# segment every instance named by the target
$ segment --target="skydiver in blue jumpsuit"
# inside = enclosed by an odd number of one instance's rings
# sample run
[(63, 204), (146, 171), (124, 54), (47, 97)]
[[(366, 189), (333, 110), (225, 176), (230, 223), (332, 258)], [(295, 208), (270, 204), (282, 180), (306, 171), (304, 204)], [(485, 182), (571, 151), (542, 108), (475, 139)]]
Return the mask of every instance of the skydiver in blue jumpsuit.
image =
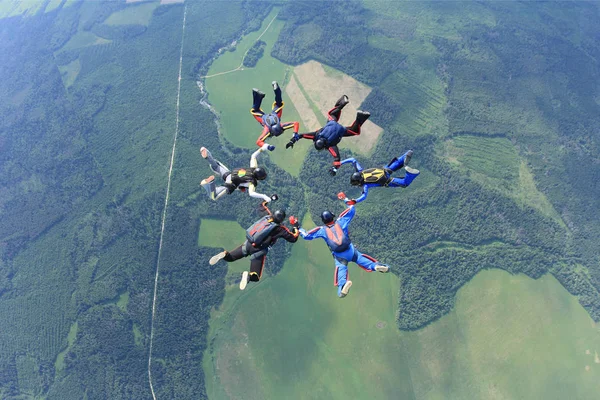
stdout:
[[(362, 195), (356, 199), (345, 199), (347, 205), (353, 205), (366, 199), (369, 187), (401, 187), (405, 188), (409, 186), (414, 179), (420, 174), (419, 170), (408, 167), (407, 165), (414, 151), (410, 150), (399, 158), (395, 158), (386, 166), (382, 168), (375, 168), (363, 169), (355, 158), (349, 158), (342, 161), (341, 165), (352, 163), (356, 171), (352, 174), (350, 182), (353, 186), (363, 186)], [(402, 168), (403, 166), (405, 170), (405, 176), (400, 178), (390, 176), (392, 173)], [(340, 196), (340, 199), (344, 199), (345, 196)]]
[(354, 262), (368, 272), (376, 271), (384, 273), (389, 271), (389, 266), (385, 264), (380, 263), (373, 258), (356, 250), (351, 242), (348, 231), (348, 226), (355, 214), (355, 207), (349, 206), (346, 210), (341, 213), (335, 221), (331, 211), (324, 211), (321, 216), (322, 221), (326, 225), (317, 227), (307, 232), (302, 227), (299, 231), (301, 236), (306, 240), (312, 240), (316, 238), (323, 238), (332, 252), (336, 267), (334, 275), (334, 285), (338, 287), (338, 297), (346, 297), (353, 282), (348, 279), (348, 270), (347, 266), (349, 262)]
[(356, 119), (351, 126), (345, 127), (338, 122), (341, 116), (342, 109), (349, 103), (348, 97), (344, 94), (328, 112), (328, 121), (325, 126), (316, 131), (300, 134), (294, 134), (293, 138), (286, 144), (286, 149), (292, 147), (299, 139), (308, 139), (313, 140), (314, 147), (319, 151), (326, 148), (334, 158), (333, 165), (329, 170), (330, 175), (335, 176), (340, 165), (341, 156), (337, 146), (344, 137), (361, 135), (361, 126), (367, 121), (370, 116), (370, 112), (358, 110), (356, 115)]

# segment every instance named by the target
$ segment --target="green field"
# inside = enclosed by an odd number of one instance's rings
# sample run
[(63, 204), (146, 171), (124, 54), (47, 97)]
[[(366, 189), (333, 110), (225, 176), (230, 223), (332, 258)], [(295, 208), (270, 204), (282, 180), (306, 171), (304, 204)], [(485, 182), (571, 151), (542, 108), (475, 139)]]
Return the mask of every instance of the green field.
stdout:
[(198, 244), (201, 246), (230, 249), (237, 246), (243, 242), (245, 238), (245, 228), (242, 228), (237, 222), (233, 221), (210, 219), (202, 219), (200, 226), (198, 237)]
[(122, 25), (131, 24), (148, 25), (152, 16), (154, 9), (159, 6), (159, 2), (155, 1), (133, 6), (116, 12), (109, 16), (104, 23), (108, 25)]
[(349, 270), (354, 286), (346, 299), (338, 299), (332, 282), (333, 266), (324, 243), (301, 242), (294, 247), (292, 258), (278, 276), (267, 279), (243, 293), (230, 291), (218, 313), (219, 317), (211, 319), (210, 351), (206, 353), (204, 363), (208, 393), (211, 399), (243, 398), (248, 399), (276, 398), (435, 399), (481, 398), (534, 399), (594, 398), (600, 389), (600, 331), (577, 301), (550, 275), (536, 281), (521, 275), (514, 276), (500, 270), (489, 270), (480, 273), (458, 293), (455, 310), (423, 329), (412, 332), (399, 332), (395, 322), (399, 282), (393, 275), (369, 274), (354, 266)]
[[(261, 108), (268, 113), (274, 100), (271, 84), (273, 80), (278, 81), (282, 87), (285, 106), (282, 118), (282, 122), (293, 121), (301, 121), (300, 117), (293, 104), (285, 93), (285, 85), (292, 68), (271, 57), (271, 50), (284, 23), (276, 19), (260, 39), (267, 43), (263, 56), (254, 68), (243, 68), (239, 70), (221, 75), (205, 78), (208, 100), (219, 113), (221, 117), (222, 134), (236, 146), (248, 148), (256, 148), (256, 141), (261, 132), (262, 128), (249, 113), (252, 106), (252, 88), (256, 87), (266, 93)], [(245, 36), (236, 44), (235, 51), (226, 51), (217, 59), (212, 64), (207, 76), (233, 70), (240, 66), (244, 54), (255, 42), (276, 14), (278, 10), (274, 10), (264, 21), (260, 29)], [(297, 177), (308, 146), (302, 145), (286, 151), (285, 146), (292, 134), (289, 130), (277, 138), (270, 139), (269, 143), (274, 145), (278, 148), (269, 154), (271, 160)], [(300, 130), (304, 129), (301, 125)]]

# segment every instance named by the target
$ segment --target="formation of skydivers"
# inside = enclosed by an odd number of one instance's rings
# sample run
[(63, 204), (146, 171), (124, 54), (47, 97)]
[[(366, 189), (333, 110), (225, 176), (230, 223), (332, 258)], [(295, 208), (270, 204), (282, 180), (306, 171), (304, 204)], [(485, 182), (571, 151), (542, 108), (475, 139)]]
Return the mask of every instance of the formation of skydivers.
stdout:
[[(366, 271), (389, 272), (389, 266), (379, 262), (371, 256), (359, 252), (354, 246), (349, 237), (348, 227), (356, 212), (354, 205), (366, 199), (370, 187), (407, 187), (419, 174), (419, 170), (408, 167), (413, 151), (409, 150), (399, 157), (392, 160), (384, 167), (363, 169), (356, 159), (350, 158), (342, 160), (337, 146), (343, 137), (360, 135), (362, 126), (370, 116), (369, 112), (359, 110), (352, 125), (345, 127), (338, 122), (343, 108), (349, 103), (348, 97), (343, 95), (328, 113), (328, 123), (315, 132), (299, 133), (299, 121), (281, 122), (284, 104), (280, 87), (276, 81), (272, 82), (275, 98), (271, 112), (267, 114), (260, 108), (265, 94), (257, 89), (253, 89), (253, 103), (250, 112), (262, 127), (262, 131), (257, 141), (258, 150), (252, 154), (249, 167), (236, 168), (231, 170), (212, 156), (209, 150), (204, 147), (200, 149), (202, 157), (208, 161), (212, 171), (220, 177), (223, 183), (217, 187), (214, 175), (202, 180), (201, 185), (205, 189), (212, 200), (216, 200), (226, 194), (232, 194), (236, 189), (248, 192), (249, 196), (262, 200), (262, 205), (267, 214), (256, 222), (246, 230), (246, 240), (238, 247), (230, 251), (225, 250), (213, 256), (209, 262), (212, 266), (221, 260), (232, 262), (250, 256), (250, 270), (243, 272), (239, 286), (241, 290), (245, 289), (249, 281), (258, 282), (261, 278), (267, 253), (280, 237), (291, 243), (297, 242), (299, 236), (306, 240), (323, 238), (333, 255), (335, 266), (334, 281), (339, 297), (346, 297), (353, 282), (348, 279), (348, 262), (354, 262)], [(256, 188), (259, 182), (267, 177), (266, 169), (258, 166), (258, 155), (266, 150), (274, 151), (276, 147), (265, 142), (270, 137), (278, 137), (288, 129), (293, 129), (293, 136), (286, 145), (286, 149), (292, 148), (299, 139), (311, 139), (317, 150), (327, 149), (334, 159), (333, 165), (328, 172), (334, 177), (341, 165), (352, 164), (355, 170), (349, 182), (354, 186), (362, 186), (362, 195), (356, 199), (348, 199), (344, 193), (339, 193), (338, 198), (344, 201), (347, 207), (337, 218), (328, 209), (322, 212), (321, 217), (323, 224), (307, 232), (300, 225), (298, 219), (293, 216), (289, 217), (290, 229), (283, 225), (286, 217), (285, 210), (279, 209), (271, 213), (267, 204), (278, 199), (277, 195), (270, 196), (257, 192)], [(402, 179), (391, 175), (402, 168), (406, 171)]]

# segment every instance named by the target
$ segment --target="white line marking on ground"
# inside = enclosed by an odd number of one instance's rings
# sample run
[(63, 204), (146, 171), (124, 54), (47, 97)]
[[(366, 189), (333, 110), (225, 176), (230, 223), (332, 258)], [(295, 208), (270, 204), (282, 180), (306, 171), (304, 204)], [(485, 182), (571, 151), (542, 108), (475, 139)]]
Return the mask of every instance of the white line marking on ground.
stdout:
[(153, 399), (156, 400), (156, 396), (153, 388), (151, 367), (152, 363), (152, 355), (154, 331), (154, 325), (156, 313), (157, 292), (160, 262), (165, 224), (171, 181), (176, 145), (178, 134), (179, 119), (180, 97), (181, 80), (184, 38), (187, 9), (185, 5), (184, 11), (180, 52), (180, 58), (176, 107), (176, 123), (172, 150), (169, 168), (165, 202), (162, 215), (161, 228), (156, 266), (152, 310), (151, 325), (149, 349), (148, 366), (148, 372), (149, 384)]

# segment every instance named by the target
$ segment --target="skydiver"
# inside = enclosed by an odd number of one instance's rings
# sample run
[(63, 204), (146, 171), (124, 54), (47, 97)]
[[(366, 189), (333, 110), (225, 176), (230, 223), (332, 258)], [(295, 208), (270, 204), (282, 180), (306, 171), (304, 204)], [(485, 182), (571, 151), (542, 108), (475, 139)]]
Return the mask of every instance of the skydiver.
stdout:
[(333, 165), (329, 170), (331, 175), (335, 176), (341, 160), (339, 150), (337, 146), (343, 137), (360, 135), (360, 128), (370, 116), (369, 112), (358, 110), (355, 120), (351, 126), (345, 127), (338, 123), (342, 110), (349, 102), (348, 96), (344, 95), (335, 103), (335, 107), (328, 111), (328, 121), (325, 126), (316, 131), (302, 134), (295, 134), (291, 140), (286, 145), (286, 149), (292, 147), (294, 143), (303, 138), (313, 140), (315, 148), (319, 151), (326, 148), (334, 158)]
[[(411, 183), (420, 173), (420, 171), (407, 166), (412, 156), (413, 151), (409, 150), (399, 158), (393, 158), (384, 168), (375, 168), (363, 169), (355, 158), (349, 158), (342, 161), (341, 165), (352, 163), (356, 171), (351, 175), (350, 182), (352, 186), (363, 186), (362, 192), (361, 196), (356, 199), (344, 199), (345, 196), (340, 196), (340, 199), (345, 200), (347, 205), (353, 205), (361, 202), (367, 198), (369, 187), (400, 187), (404, 188), (408, 187)], [(390, 176), (392, 173), (402, 168), (403, 166), (405, 170), (405, 176), (400, 178)]]
[[(263, 130), (256, 143), (261, 148), (264, 144), (266, 139), (271, 136), (276, 137), (280, 135), (286, 130), (293, 128), (294, 135), (297, 135), (299, 130), (299, 121), (281, 123), (282, 112), (284, 107), (284, 103), (282, 99), (281, 89), (277, 82), (273, 80), (272, 84), (275, 96), (275, 100), (272, 106), (272, 110), (269, 114), (265, 114), (261, 108), (261, 104), (265, 94), (258, 89), (255, 88), (252, 90), (253, 94), (253, 105), (250, 112), (263, 128)], [(273, 151), (276, 147), (270, 144), (268, 150)]]
[(237, 168), (231, 171), (219, 161), (213, 158), (208, 149), (201, 147), (200, 152), (203, 158), (208, 160), (210, 167), (215, 173), (219, 175), (224, 182), (222, 186), (216, 186), (215, 181), (215, 176), (212, 175), (201, 181), (201, 185), (207, 191), (209, 196), (212, 200), (216, 200), (226, 194), (231, 194), (237, 189), (243, 192), (247, 189), (248, 193), (251, 197), (261, 199), (266, 202), (279, 199), (276, 194), (269, 196), (256, 192), (256, 187), (259, 181), (263, 180), (267, 177), (267, 173), (265, 169), (258, 166), (257, 158), (260, 153), (268, 149), (268, 145), (265, 144), (251, 155), (250, 168)]
[(232, 262), (248, 256), (251, 256), (250, 267), (250, 271), (244, 271), (239, 285), (241, 291), (245, 289), (249, 281), (258, 282), (262, 276), (266, 256), (271, 247), (276, 243), (277, 239), (282, 238), (291, 243), (295, 243), (299, 235), (297, 218), (291, 216), (289, 220), (293, 227), (293, 232), (282, 224), (286, 215), (285, 210), (276, 210), (273, 214), (268, 208), (265, 201), (262, 205), (268, 214), (257, 221), (247, 229), (245, 242), (230, 252), (223, 251), (215, 255), (209, 260), (209, 264), (213, 265), (222, 259), (228, 262)]
[(385, 264), (380, 263), (373, 258), (356, 250), (351, 242), (348, 231), (348, 226), (355, 214), (355, 207), (351, 205), (338, 216), (337, 220), (334, 220), (334, 215), (329, 211), (324, 211), (320, 217), (325, 225), (316, 227), (308, 232), (301, 228), (299, 231), (301, 236), (306, 240), (312, 240), (316, 238), (323, 238), (331, 251), (334, 259), (336, 268), (334, 274), (334, 285), (338, 287), (338, 297), (344, 297), (348, 294), (349, 290), (352, 285), (352, 281), (348, 280), (348, 271), (347, 266), (350, 261), (354, 262), (366, 271), (370, 272), (375, 271), (385, 273), (389, 271), (389, 266)]

